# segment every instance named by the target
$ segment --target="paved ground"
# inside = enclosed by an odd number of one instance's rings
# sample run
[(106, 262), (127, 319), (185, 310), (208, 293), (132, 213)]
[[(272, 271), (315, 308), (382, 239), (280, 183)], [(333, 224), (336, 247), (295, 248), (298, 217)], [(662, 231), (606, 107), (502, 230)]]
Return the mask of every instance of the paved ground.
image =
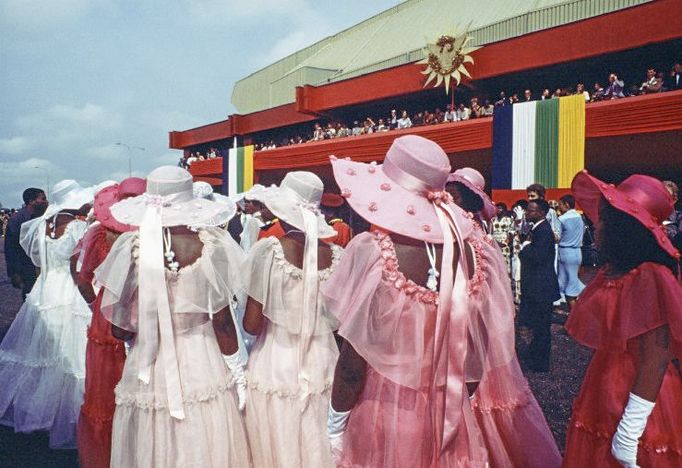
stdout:
[[(552, 370), (548, 373), (535, 373), (524, 370), (533, 391), (546, 416), (547, 420), (562, 451), (565, 443), (566, 426), (570, 417), (572, 402), (579, 390), (585, 369), (591, 355), (590, 351), (576, 344), (565, 332), (562, 325), (563, 317), (559, 314), (555, 314), (555, 322), (552, 327)], [(62, 450), (49, 450), (46, 433), (16, 434), (10, 429), (0, 425), (0, 468), (9, 467), (78, 467), (76, 451)], [(0, 242), (0, 299), (0, 338), (4, 335), (21, 305), (21, 296), (19, 291), (12, 288), (6, 276), (4, 253), (4, 242)], [(593, 272), (589, 271), (581, 274), (585, 280), (591, 279)], [(523, 340), (517, 340), (521, 347)]]

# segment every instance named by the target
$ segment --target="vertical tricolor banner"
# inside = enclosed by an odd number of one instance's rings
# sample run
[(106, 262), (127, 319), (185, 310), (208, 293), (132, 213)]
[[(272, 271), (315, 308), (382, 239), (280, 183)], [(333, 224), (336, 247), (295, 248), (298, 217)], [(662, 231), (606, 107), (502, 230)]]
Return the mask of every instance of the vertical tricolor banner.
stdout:
[(516, 104), (512, 106), (498, 107), (495, 111), (493, 123), (493, 142), (492, 187), (496, 189), (524, 189), (532, 183), (540, 183), (549, 188), (568, 188), (575, 174), (584, 168), (585, 132), (585, 101), (582, 95)]
[(250, 145), (244, 147), (230, 148), (228, 158), (228, 195), (231, 196), (247, 191), (253, 186), (254, 170), (254, 146)]

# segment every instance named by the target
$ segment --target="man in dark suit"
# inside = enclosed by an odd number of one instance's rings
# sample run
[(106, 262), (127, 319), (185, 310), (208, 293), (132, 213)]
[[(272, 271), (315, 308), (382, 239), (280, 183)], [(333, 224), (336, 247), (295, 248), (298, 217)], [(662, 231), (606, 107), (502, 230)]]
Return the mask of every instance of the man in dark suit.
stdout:
[(682, 89), (682, 64), (676, 62), (671, 71), (665, 84), (665, 88), (669, 91), (674, 91)]
[(48, 206), (48, 202), (43, 190), (35, 188), (28, 188), (23, 193), (24, 207), (15, 214), (9, 221), (7, 227), (5, 241), (5, 257), (8, 277), (10, 278), (12, 286), (22, 291), (22, 301), (26, 296), (30, 292), (37, 278), (37, 273), (36, 268), (31, 260), (19, 244), (21, 225), (25, 222), (44, 214)]
[(557, 275), (554, 268), (555, 246), (555, 237), (546, 217), (549, 210), (549, 205), (543, 198), (529, 201), (525, 215), (527, 220), (532, 224), (530, 231), (522, 245), (519, 255), (521, 262), (521, 309), (524, 315), (523, 319), (533, 331), (533, 339), (529, 346), (528, 363), (530, 369), (539, 372), (548, 372), (550, 367), (551, 335), (551, 317), (553, 309), (553, 302), (560, 298)]

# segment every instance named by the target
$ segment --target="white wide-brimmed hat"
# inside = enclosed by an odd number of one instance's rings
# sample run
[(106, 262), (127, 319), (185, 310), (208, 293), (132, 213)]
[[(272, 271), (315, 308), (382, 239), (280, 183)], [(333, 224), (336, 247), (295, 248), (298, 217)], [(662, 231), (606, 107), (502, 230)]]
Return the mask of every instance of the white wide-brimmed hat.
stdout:
[(162, 226), (167, 227), (184, 225), (189, 226), (217, 226), (225, 224), (233, 217), (236, 211), (234, 203), (228, 202), (221, 203), (204, 198), (196, 198), (194, 194), (192, 178), (191, 174), (184, 169), (174, 166), (162, 166), (152, 171), (147, 178), (147, 188), (145, 193), (139, 196), (122, 200), (111, 207), (112, 214), (118, 221), (129, 225), (138, 226), (142, 223), (148, 206), (155, 206), (160, 209)]
[(274, 185), (266, 188), (258, 189), (250, 193), (247, 199), (252, 199), (262, 202), (279, 219), (305, 232), (306, 230), (303, 211), (311, 212), (315, 217), (317, 226), (317, 237), (322, 238), (328, 238), (337, 236), (336, 231), (327, 224), (319, 209), (324, 187), (322, 180), (313, 173), (305, 171), (294, 171), (286, 174), (279, 187)]
[(77, 181), (70, 179), (66, 179), (58, 182), (52, 187), (51, 200), (50, 204), (44, 215), (45, 218), (52, 216), (63, 210), (75, 210), (79, 209), (84, 205), (88, 203), (92, 203), (94, 198), (94, 192), (89, 188), (84, 188)]

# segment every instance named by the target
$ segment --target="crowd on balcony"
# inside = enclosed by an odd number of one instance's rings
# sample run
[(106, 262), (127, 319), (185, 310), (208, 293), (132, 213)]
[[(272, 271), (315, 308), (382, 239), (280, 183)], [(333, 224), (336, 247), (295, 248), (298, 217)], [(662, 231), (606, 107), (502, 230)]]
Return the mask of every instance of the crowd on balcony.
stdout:
[[(492, 117), (495, 107), (509, 105), (516, 103), (559, 98), (565, 96), (582, 94), (587, 102), (595, 102), (682, 89), (682, 63), (675, 63), (668, 73), (649, 67), (640, 84), (627, 85), (616, 73), (610, 73), (604, 85), (600, 82), (594, 82), (590, 92), (583, 82), (576, 83), (575, 87), (557, 88), (552, 91), (548, 88), (543, 89), (539, 94), (535, 94), (532, 89), (525, 89), (522, 94), (515, 91), (509, 95), (504, 91), (500, 91), (495, 101), (482, 96), (471, 97), (466, 103), (449, 104), (441, 108), (418, 110), (392, 109), (388, 115), (379, 118), (367, 116), (363, 119), (354, 120), (351, 124), (342, 121), (314, 122), (312, 133), (295, 135), (276, 140), (271, 138), (255, 142), (255, 151), (271, 150), (278, 147), (339, 138), (352, 137), (407, 128)], [(188, 167), (192, 162), (223, 156), (217, 148), (211, 148), (205, 155), (200, 152), (192, 152), (181, 158), (179, 166)]]

